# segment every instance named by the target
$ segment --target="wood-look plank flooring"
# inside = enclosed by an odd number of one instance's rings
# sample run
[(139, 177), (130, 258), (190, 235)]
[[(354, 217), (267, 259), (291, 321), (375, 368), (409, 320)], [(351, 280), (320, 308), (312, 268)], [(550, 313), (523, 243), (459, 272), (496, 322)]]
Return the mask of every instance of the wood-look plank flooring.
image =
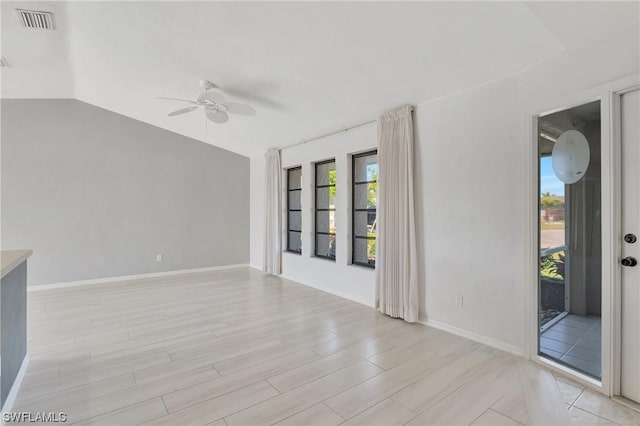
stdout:
[(640, 424), (640, 415), (526, 361), (469, 340), (427, 327), (389, 318), (366, 306), (280, 278), (244, 268), (231, 270), (33, 292), (29, 292), (29, 367), (12, 411), (66, 412), (69, 424), (138, 425), (380, 425), (504, 425), (620, 424)]

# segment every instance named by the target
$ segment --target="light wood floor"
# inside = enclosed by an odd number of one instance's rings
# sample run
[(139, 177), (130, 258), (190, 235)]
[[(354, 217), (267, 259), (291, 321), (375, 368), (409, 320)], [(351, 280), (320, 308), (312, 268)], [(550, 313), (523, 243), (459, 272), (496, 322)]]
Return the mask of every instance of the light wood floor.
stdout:
[(259, 424), (305, 425), (369, 424), (388, 425), (415, 424), (463, 425), (572, 424), (603, 423), (640, 424), (640, 415), (567, 381), (558, 378), (531, 363), (480, 344), (421, 325), (412, 325), (377, 314), (371, 308), (286, 280), (245, 269), (34, 292), (29, 293), (29, 351), (31, 362), (12, 411), (66, 412), (70, 424), (254, 425)]

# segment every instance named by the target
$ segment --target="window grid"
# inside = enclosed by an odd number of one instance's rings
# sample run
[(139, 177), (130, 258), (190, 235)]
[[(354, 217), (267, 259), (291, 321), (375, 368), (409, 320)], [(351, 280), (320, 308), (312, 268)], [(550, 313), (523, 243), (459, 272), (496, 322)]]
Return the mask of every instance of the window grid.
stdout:
[(377, 208), (355, 208), (356, 196), (356, 188), (361, 185), (368, 185), (372, 183), (377, 183), (377, 178), (373, 180), (368, 180), (356, 181), (356, 162), (358, 158), (366, 157), (368, 156), (377, 155), (377, 150), (375, 150), (353, 155), (352, 156), (352, 206), (352, 264), (371, 268), (375, 268), (375, 259), (367, 263), (356, 261), (356, 240), (376, 240), (376, 236), (364, 235), (357, 235), (356, 230), (355, 217), (357, 212), (377, 213)]
[[(331, 257), (331, 249), (329, 249), (329, 255), (319, 254), (318, 251), (318, 235), (328, 235), (329, 237), (333, 237), (334, 249), (335, 251), (335, 232), (328, 232), (318, 231), (318, 218), (317, 212), (336, 212), (334, 208), (318, 208), (318, 189), (329, 188), (335, 188), (335, 182), (332, 184), (328, 184), (318, 185), (318, 167), (324, 165), (334, 163), (334, 174), (335, 172), (335, 159), (332, 159), (315, 163), (315, 205), (314, 203), (315, 211), (314, 223), (315, 225), (315, 238), (314, 245), (315, 243), (314, 255), (317, 257), (323, 258), (335, 261), (335, 254)], [(334, 214), (334, 221), (335, 219), (335, 213)]]
[[(291, 188), (291, 173), (302, 170), (301, 166), (300, 166), (287, 169), (287, 251), (294, 253), (301, 254), (302, 252), (301, 241), (298, 250), (292, 248), (291, 233), (297, 233), (301, 236), (302, 229), (291, 229), (290, 212), (302, 212), (302, 208), (296, 209), (291, 208), (290, 197), (292, 192), (302, 192), (301, 182), (299, 188)], [(301, 198), (300, 201), (300, 208), (301, 206)], [(300, 177), (300, 181), (303, 179)]]

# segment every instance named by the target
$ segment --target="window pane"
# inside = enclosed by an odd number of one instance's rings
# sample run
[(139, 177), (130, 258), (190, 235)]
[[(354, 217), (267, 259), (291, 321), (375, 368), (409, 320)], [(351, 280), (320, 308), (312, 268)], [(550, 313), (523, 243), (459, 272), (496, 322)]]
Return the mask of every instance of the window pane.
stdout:
[(289, 230), (294, 230), (301, 231), (301, 212), (299, 211), (290, 211), (289, 214), (289, 219), (288, 226)]
[(289, 169), (288, 172), (288, 189), (300, 189), (301, 187), (301, 175), (302, 171), (301, 168), (296, 168), (294, 169)]
[(335, 222), (335, 211), (317, 211), (316, 214), (316, 232), (336, 233)]
[(301, 233), (299, 232), (290, 232), (288, 233), (289, 237), (289, 242), (288, 249), (292, 251), (301, 252)]
[(375, 183), (371, 183), (367, 184), (367, 202), (368, 208), (377, 208), (377, 182), (373, 182)]
[(377, 154), (373, 154), (365, 156), (354, 157), (354, 182), (359, 182), (377, 180), (378, 172), (378, 165)]
[(353, 262), (355, 263), (367, 265), (375, 265), (375, 259), (376, 241), (371, 239), (364, 239), (358, 238), (354, 240), (354, 251)]
[(376, 216), (376, 212), (368, 212), (355, 212), (353, 215), (353, 235), (356, 237), (372, 237), (376, 235), (372, 233), (375, 220)]
[(364, 184), (354, 184), (354, 209), (377, 208), (377, 183), (368, 183)]
[(289, 191), (288, 194), (289, 199), (288, 203), (288, 208), (291, 209), (301, 209), (301, 191), (299, 190), (297, 191)]
[(316, 164), (316, 186), (327, 185), (335, 185), (335, 162), (329, 162), (331, 163)]
[(368, 235), (369, 237), (373, 237), (377, 235), (377, 211), (369, 211), (367, 212), (368, 218), (368, 230), (369, 234)]
[(369, 240), (364, 239), (360, 239), (354, 239), (354, 244), (353, 263), (366, 264), (368, 263), (367, 252), (367, 241)]
[(317, 188), (316, 197), (316, 209), (331, 209), (335, 208), (335, 187), (326, 187), (324, 188)]
[(316, 237), (316, 255), (321, 256), (329, 257), (331, 258), (335, 258), (335, 236), (331, 235), (317, 234)]
[(359, 209), (368, 208), (367, 204), (368, 184), (355, 184), (354, 189), (354, 195), (353, 206), (355, 209)]
[(372, 239), (368, 239), (370, 240), (367, 240), (367, 249), (369, 264), (375, 266), (376, 256), (376, 240)]

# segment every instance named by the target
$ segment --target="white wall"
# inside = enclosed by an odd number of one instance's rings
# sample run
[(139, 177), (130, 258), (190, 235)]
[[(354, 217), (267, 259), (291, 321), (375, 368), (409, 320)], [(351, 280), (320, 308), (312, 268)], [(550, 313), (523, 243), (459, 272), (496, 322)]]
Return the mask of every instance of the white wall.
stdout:
[[(283, 169), (302, 165), (303, 184), (302, 199), (302, 229), (303, 233), (302, 254), (283, 252), (282, 275), (287, 278), (373, 306), (374, 296), (374, 269), (350, 264), (351, 252), (349, 227), (351, 218), (350, 207), (350, 179), (351, 175), (350, 154), (367, 151), (377, 148), (376, 125), (374, 123), (322, 139), (321, 143), (313, 142), (284, 149), (281, 157)], [(336, 160), (336, 257), (335, 261), (314, 257), (313, 214), (312, 207), (314, 190), (312, 177), (314, 172), (312, 163), (333, 158)], [(252, 217), (251, 240), (251, 265), (260, 269), (262, 264), (262, 234), (256, 235), (255, 230), (263, 230), (262, 218)], [(252, 200), (258, 196), (257, 203), (263, 204), (261, 197), (263, 185), (264, 157), (251, 158), (251, 170)], [(286, 176), (282, 182), (286, 184)], [(286, 219), (282, 225), (286, 227)]]
[[(374, 123), (323, 139), (321, 143), (310, 143), (293, 147), (282, 151), (282, 167), (287, 168), (301, 165), (303, 176), (302, 207), (302, 226), (303, 234), (302, 255), (287, 252), (283, 253), (283, 276), (366, 304), (373, 305), (375, 271), (370, 268), (349, 264), (351, 260), (351, 235), (349, 231), (351, 216), (350, 208), (351, 180), (351, 163), (350, 154), (368, 151), (377, 147), (376, 125)], [(312, 177), (314, 173), (313, 162), (331, 159), (336, 160), (336, 194), (335, 198), (336, 218), (336, 261), (314, 257), (313, 211), (314, 183)]]
[[(424, 287), (420, 314), (430, 320), (471, 331), (519, 347), (521, 296), (524, 286), (523, 267), (525, 235), (523, 231), (524, 213), (522, 158), (522, 145), (515, 130), (516, 93), (514, 80), (507, 80), (419, 106), (415, 115), (416, 127), (416, 204), (422, 257), (424, 261), (420, 266), (420, 281)], [(463, 309), (454, 307), (456, 295), (464, 296)]]
[[(579, 51), (568, 51), (521, 74), (473, 89), (418, 105), (415, 114), (416, 173), (415, 177), (418, 243), (421, 291), (420, 311), (423, 318), (485, 337), (504, 348), (519, 352), (526, 347), (526, 315), (528, 303), (527, 251), (529, 227), (528, 192), (530, 185), (530, 145), (529, 122), (532, 115), (561, 104), (562, 97), (637, 73), (640, 69), (639, 25), (634, 25)], [(312, 240), (309, 233), (309, 199), (312, 195), (308, 178), (305, 182), (303, 225), (305, 229), (305, 256), (285, 254), (283, 265), (286, 277), (369, 304), (373, 304), (374, 276), (370, 271), (347, 265), (345, 256), (348, 237), (339, 229), (345, 229), (350, 216), (339, 206), (338, 217), (338, 258), (335, 264), (308, 256)], [(337, 203), (345, 206), (350, 193), (344, 171), (347, 154), (374, 147), (376, 125), (372, 125), (283, 151), (283, 166), (303, 165), (308, 176), (310, 162), (336, 156), (338, 171)], [(263, 158), (251, 158), (251, 265), (262, 267), (262, 188)], [(455, 295), (464, 296), (464, 308), (455, 308)]]

